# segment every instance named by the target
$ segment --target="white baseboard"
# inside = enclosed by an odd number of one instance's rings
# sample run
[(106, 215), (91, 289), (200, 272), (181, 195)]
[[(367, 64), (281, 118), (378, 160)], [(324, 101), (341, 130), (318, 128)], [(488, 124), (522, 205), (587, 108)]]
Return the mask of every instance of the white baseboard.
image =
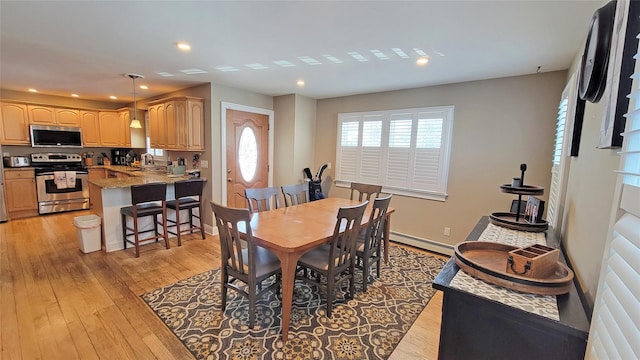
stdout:
[(214, 235), (212, 236), (218, 235), (218, 232), (217, 227), (216, 227), (209, 225), (205, 224), (205, 231), (207, 234)]
[(390, 236), (390, 240), (396, 242), (417, 247), (426, 250), (446, 255), (454, 255), (454, 246), (452, 245), (443, 243), (406, 234), (391, 231)]

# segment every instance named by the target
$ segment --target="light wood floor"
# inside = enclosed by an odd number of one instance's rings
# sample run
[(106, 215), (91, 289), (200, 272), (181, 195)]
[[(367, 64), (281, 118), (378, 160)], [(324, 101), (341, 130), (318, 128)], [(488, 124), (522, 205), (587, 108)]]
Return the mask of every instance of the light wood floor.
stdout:
[[(135, 259), (133, 249), (109, 253), (97, 252), (82, 254), (79, 250), (73, 217), (90, 213), (81, 211), (11, 221), (0, 225), (0, 319), (1, 359), (191, 359), (191, 354), (139, 297), (143, 293), (219, 266), (219, 247), (216, 237), (209, 236), (203, 241), (193, 234), (183, 239), (183, 246), (178, 248), (174, 238), (171, 250), (164, 249), (162, 242), (141, 247), (141, 258)], [(437, 359), (442, 294), (438, 292), (391, 356), (391, 360)]]

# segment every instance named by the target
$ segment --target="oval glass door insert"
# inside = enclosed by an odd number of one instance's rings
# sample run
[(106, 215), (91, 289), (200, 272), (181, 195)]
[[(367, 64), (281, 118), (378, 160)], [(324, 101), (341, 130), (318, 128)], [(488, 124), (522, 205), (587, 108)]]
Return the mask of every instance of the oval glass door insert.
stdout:
[(238, 160), (241, 174), (244, 181), (249, 182), (255, 177), (257, 168), (258, 150), (256, 137), (254, 131), (249, 127), (245, 127), (242, 131), (239, 139)]

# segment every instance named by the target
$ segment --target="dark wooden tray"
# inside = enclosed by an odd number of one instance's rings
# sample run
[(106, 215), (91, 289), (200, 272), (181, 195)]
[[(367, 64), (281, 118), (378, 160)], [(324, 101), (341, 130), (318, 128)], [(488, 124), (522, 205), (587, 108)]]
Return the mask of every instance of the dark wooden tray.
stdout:
[(518, 221), (516, 221), (516, 214), (508, 212), (495, 212), (490, 215), (490, 222), (495, 225), (511, 229), (516, 230), (531, 232), (545, 232), (548, 228), (548, 223), (544, 220), (540, 220), (535, 223), (529, 223), (524, 220), (524, 215), (521, 214)]
[(508, 252), (519, 248), (514, 246), (491, 242), (472, 241), (460, 243), (455, 246), (454, 258), (457, 265), (464, 271), (470, 275), (490, 283), (521, 292), (543, 295), (559, 295), (569, 292), (574, 275), (571, 269), (559, 262), (556, 263), (555, 272), (546, 278), (529, 277), (506, 272)]
[(545, 188), (531, 185), (525, 185), (518, 187), (514, 187), (510, 184), (502, 184), (500, 187), (501, 191), (507, 193), (526, 195), (544, 195), (544, 189)]

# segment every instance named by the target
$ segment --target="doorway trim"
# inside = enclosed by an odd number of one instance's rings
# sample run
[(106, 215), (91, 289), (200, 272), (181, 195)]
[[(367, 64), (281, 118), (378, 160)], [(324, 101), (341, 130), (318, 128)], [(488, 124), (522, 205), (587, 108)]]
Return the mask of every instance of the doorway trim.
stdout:
[(223, 205), (227, 206), (227, 189), (226, 185), (227, 179), (226, 171), (227, 167), (226, 134), (226, 116), (227, 110), (234, 110), (255, 113), (269, 116), (269, 127), (268, 136), (269, 140), (268, 153), (269, 164), (268, 175), (268, 182), (269, 186), (273, 186), (273, 175), (274, 167), (273, 163), (274, 145), (274, 111), (272, 110), (237, 104), (226, 102), (221, 102), (221, 179), (222, 201)]

